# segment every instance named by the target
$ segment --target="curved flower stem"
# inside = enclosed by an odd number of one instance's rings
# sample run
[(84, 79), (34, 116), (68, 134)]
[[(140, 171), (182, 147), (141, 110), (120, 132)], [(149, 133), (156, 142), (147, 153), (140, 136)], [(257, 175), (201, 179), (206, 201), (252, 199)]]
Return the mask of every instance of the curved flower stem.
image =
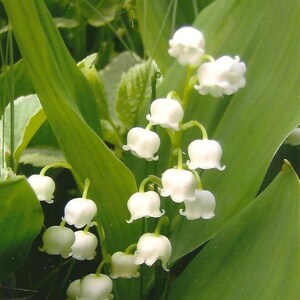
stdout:
[(199, 122), (194, 120), (192, 120), (188, 122), (181, 125), (180, 128), (180, 129), (184, 131), (188, 129), (196, 126), (197, 127), (201, 130), (203, 139), (206, 140), (208, 139), (208, 135), (206, 130), (204, 126)]
[(198, 190), (202, 190), (203, 189), (202, 186), (202, 182), (200, 177), (197, 171), (195, 170), (190, 170), (194, 175), (196, 179), (197, 183), (197, 188)]
[(166, 98), (169, 99), (179, 100), (180, 102), (180, 98), (177, 92), (175, 91), (171, 91), (167, 94)]
[(161, 235), (160, 234), (160, 232), (162, 225), (167, 226), (169, 223), (169, 218), (166, 216), (164, 216), (160, 218), (156, 226), (154, 234), (157, 236)]
[(150, 175), (144, 179), (141, 183), (139, 188), (139, 192), (142, 193), (145, 191), (145, 186), (148, 182), (152, 182), (158, 186), (160, 187), (162, 186), (161, 181), (162, 180), (158, 177), (154, 175)]
[(61, 227), (65, 227), (66, 222), (63, 218), (59, 226)]
[(84, 190), (82, 196), (83, 199), (87, 199), (87, 195), (90, 185), (90, 180), (87, 178), (86, 177), (84, 184)]
[(45, 176), (45, 173), (51, 168), (63, 168), (68, 169), (72, 171), (72, 168), (68, 163), (64, 162), (55, 162), (57, 163), (53, 163), (49, 164), (42, 168), (41, 172), (40, 170), (40, 175)]
[(190, 90), (191, 92), (192, 86), (189, 84), (192, 73), (194, 69), (191, 65), (187, 66), (186, 76), (184, 89), (183, 92), (182, 100), (181, 104), (184, 111), (185, 111), (188, 104), (189, 97), (188, 97)]
[(99, 277), (101, 273), (101, 271), (104, 265), (110, 263), (111, 259), (111, 256), (109, 255), (107, 255), (100, 263), (96, 271), (95, 275)]
[(153, 126), (154, 125), (150, 123), (146, 126), (145, 130), (149, 130), (150, 131)]
[(178, 161), (177, 166), (178, 169), (183, 169), (183, 162), (182, 153), (182, 149), (179, 147), (177, 148), (173, 151), (173, 155), (178, 157)]
[(132, 245), (128, 246), (124, 253), (127, 255), (131, 254), (134, 249), (136, 249), (137, 245), (136, 243), (134, 244), (130, 244)]

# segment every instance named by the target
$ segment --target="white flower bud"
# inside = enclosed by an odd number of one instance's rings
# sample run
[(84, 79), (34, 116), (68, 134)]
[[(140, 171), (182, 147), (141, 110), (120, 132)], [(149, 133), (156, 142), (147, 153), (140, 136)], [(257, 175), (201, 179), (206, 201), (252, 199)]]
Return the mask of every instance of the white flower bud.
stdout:
[(154, 125), (160, 125), (161, 127), (174, 129), (175, 130), (179, 130), (179, 124), (181, 121), (183, 117), (184, 113), (182, 108), (179, 102), (173, 99), (163, 98), (161, 99), (157, 99), (153, 101), (150, 107), (150, 113), (146, 117), (149, 122)]
[(139, 127), (134, 127), (128, 132), (127, 137), (127, 145), (123, 145), (123, 150), (127, 151), (131, 151), (134, 155), (138, 157), (143, 158), (149, 161), (156, 160), (159, 158), (153, 155), (158, 151), (160, 144), (160, 138), (156, 133), (146, 129)]
[(44, 233), (42, 237), (43, 242), (43, 246), (40, 250), (52, 255), (60, 255), (64, 258), (70, 257), (71, 253), (71, 247), (75, 241), (75, 236), (74, 232), (70, 229), (62, 226), (50, 226)]
[(136, 259), (136, 255), (131, 254), (127, 254), (119, 251), (119, 252), (114, 253), (111, 258), (111, 269), (112, 273), (111, 273), (110, 277), (114, 279), (117, 278), (127, 278), (138, 277), (140, 273), (138, 272), (139, 268), (139, 265), (135, 264)]
[(198, 65), (204, 53), (204, 49), (205, 41), (202, 33), (198, 30), (192, 27), (182, 27), (175, 32), (172, 39), (168, 41), (170, 47), (168, 53), (173, 57), (177, 58), (178, 62), (182, 65)]
[(289, 144), (293, 146), (297, 146), (300, 145), (300, 126), (299, 128), (295, 128), (289, 135), (284, 142), (287, 144)]
[(195, 193), (196, 199), (192, 201), (186, 200), (184, 201), (185, 207), (185, 211), (182, 209), (179, 210), (179, 213), (184, 216), (189, 220), (193, 220), (201, 218), (206, 219), (210, 219), (214, 217), (215, 216), (214, 212), (216, 205), (216, 203), (214, 195), (210, 192), (206, 190), (196, 190)]
[(199, 67), (198, 72), (199, 85), (194, 85), (195, 89), (199, 91), (199, 93), (203, 95), (210, 94), (215, 97), (220, 97), (224, 94), (226, 95), (230, 95), (236, 92), (239, 88), (243, 88), (245, 86), (246, 82), (245, 78), (243, 77), (246, 71), (246, 67), (244, 63), (239, 61), (241, 60), (237, 55), (234, 59), (228, 56), (224, 56), (212, 62), (207, 62), (203, 64)]
[(97, 207), (93, 200), (81, 198), (74, 198), (67, 203), (64, 210), (65, 214), (64, 219), (69, 225), (73, 225), (77, 228), (81, 228), (85, 226), (90, 224), (97, 212)]
[(220, 162), (222, 154), (222, 149), (219, 143), (214, 140), (202, 140), (193, 140), (188, 147), (188, 154), (191, 161), (187, 161), (187, 164), (190, 169), (195, 169), (199, 168), (204, 169), (209, 169), (216, 168), (220, 170), (224, 170), (225, 166), (220, 167)]
[(96, 252), (95, 250), (98, 244), (98, 240), (94, 234), (89, 232), (85, 232), (81, 230), (82, 231), (76, 231), (75, 234), (75, 241), (71, 248), (73, 258), (77, 259), (78, 260), (91, 260), (95, 258)]
[(34, 174), (36, 175), (31, 175), (28, 179), (28, 181), (30, 185), (34, 191), (39, 201), (45, 201), (48, 203), (53, 203), (53, 195), (55, 188), (55, 183), (52, 178), (48, 176), (40, 175)]
[(160, 211), (160, 198), (158, 194), (156, 192), (152, 191), (149, 191), (145, 192), (138, 192), (133, 194), (128, 201), (127, 205), (128, 209), (131, 214), (131, 218), (126, 222), (130, 223), (135, 220), (145, 217), (152, 217), (157, 218), (163, 215), (164, 214), (164, 210)]
[(140, 238), (137, 244), (136, 259), (135, 263), (139, 265), (144, 263), (149, 266), (152, 266), (159, 258), (162, 262), (162, 266), (164, 270), (168, 271), (167, 267), (167, 263), (171, 255), (172, 248), (170, 242), (168, 238), (162, 235), (157, 235), (154, 233), (144, 233)]
[(89, 274), (83, 278), (80, 285), (81, 291), (81, 296), (76, 299), (81, 300), (106, 300), (113, 299), (113, 295), (111, 294), (113, 286), (112, 280), (106, 275), (102, 274), (97, 275), (95, 274)]
[(66, 291), (68, 299), (66, 300), (74, 300), (79, 299), (77, 298), (81, 296), (81, 292), (80, 285), (81, 281), (82, 280), (78, 279), (72, 282), (71, 282)]
[(161, 196), (165, 197), (170, 196), (173, 201), (177, 203), (183, 202), (185, 200), (194, 200), (195, 198), (194, 192), (197, 186), (197, 182), (195, 177), (190, 171), (181, 169), (176, 169), (172, 168), (174, 169), (169, 169), (164, 172), (162, 176), (162, 185), (163, 187), (161, 191)]

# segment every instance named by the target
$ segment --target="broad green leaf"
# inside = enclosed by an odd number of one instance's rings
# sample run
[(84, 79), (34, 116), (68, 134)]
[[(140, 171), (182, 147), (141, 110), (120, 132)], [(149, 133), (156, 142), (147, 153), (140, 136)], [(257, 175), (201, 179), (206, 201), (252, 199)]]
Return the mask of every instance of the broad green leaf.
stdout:
[(111, 117), (117, 125), (119, 121), (117, 116), (116, 107), (117, 89), (121, 79), (123, 73), (125, 73), (132, 67), (137, 63), (141, 62), (141, 59), (133, 53), (129, 52), (123, 52), (114, 58), (104, 69), (99, 72), (99, 74), (104, 85), (107, 97), (109, 111)]
[(198, 14), (201, 10), (214, 0), (195, 0), (190, 1), (182, 0), (152, 0), (154, 1), (137, 0), (137, 14), (139, 22), (140, 32), (141, 33), (146, 53), (149, 57), (154, 58), (163, 74), (165, 73), (172, 63), (172, 60), (167, 51), (169, 46), (168, 42), (176, 28), (186, 25), (191, 25)]
[(192, 261), (186, 269), (174, 283), (171, 289), (170, 299), (182, 300), (197, 299), (225, 299), (243, 299), (247, 300), (258, 299), (272, 300), (277, 299), (298, 299), (300, 292), (299, 278), (300, 274), (300, 189), (299, 180), (288, 162), (283, 167), (282, 171), (267, 189), (226, 225), (220, 233), (216, 235)]
[[(21, 60), (14, 64), (12, 68), (7, 68), (4, 72), (0, 74), (0, 96), (1, 94), (0, 103), (0, 116), (2, 116), (4, 110), (8, 104), (11, 99), (7, 95), (13, 95), (14, 99), (22, 96), (30, 94), (34, 92), (34, 90), (30, 81), (25, 62), (21, 58)], [(13, 79), (13, 85), (11, 84)], [(13, 86), (13, 91), (11, 90)]]
[[(138, 224), (127, 224), (128, 214), (126, 203), (131, 194), (137, 190), (133, 174), (116, 158), (90, 126), (95, 126), (93, 119), (97, 114), (89, 118), (89, 114), (98, 109), (91, 89), (64, 46), (60, 37), (43, 2), (36, 0), (26, 0), (26, 6), (22, 5), (16, 0), (3, 0), (4, 5), (13, 28), (16, 39), (21, 52), (28, 65), (32, 81), (51, 125), (64, 153), (66, 160), (73, 168), (82, 182), (88, 177), (91, 183), (88, 196), (96, 202), (98, 208), (97, 223), (103, 225), (106, 235), (106, 240), (101, 242), (102, 249), (112, 253), (119, 250), (124, 251), (128, 245), (137, 241), (141, 228)], [(137, 292), (137, 287), (131, 290), (122, 289), (122, 294)]]
[(136, 122), (137, 115), (139, 112), (145, 101), (149, 100), (151, 96), (151, 75), (157, 70), (157, 66), (154, 61), (150, 60), (150, 61), (139, 64), (133, 67), (126, 73), (122, 75), (120, 83), (117, 92), (117, 96), (116, 109), (120, 120), (124, 126), (127, 130), (133, 127)]
[[(34, 135), (46, 119), (46, 116), (41, 105), (37, 95), (33, 94), (26, 96), (22, 96), (18, 98), (14, 101), (14, 113), (15, 117), (14, 122), (14, 146), (13, 153), (16, 164), (18, 164), (21, 155), (24, 150), (27, 146)], [(12, 106), (8, 105), (5, 111), (4, 133), (5, 133), (4, 139), (6, 146), (7, 150), (9, 149), (10, 141), (11, 107)]]
[(39, 202), (34, 193), (28, 184), (26, 178), (22, 176), (18, 176), (0, 183), (0, 258), (0, 280), (4, 280), (12, 272), (22, 264), (27, 257), (30, 250), (33, 239), (37, 236), (41, 229), (43, 222), (43, 213)]
[[(205, 125), (208, 131), (209, 138), (219, 141), (223, 149), (222, 163), (226, 165), (226, 169), (222, 172), (211, 170), (204, 171), (202, 176), (203, 188), (211, 191), (216, 197), (217, 202), (216, 217), (211, 220), (201, 220), (189, 222), (182, 219), (172, 236), (172, 240), (174, 247), (173, 261), (196, 248), (212, 237), (227, 221), (247, 205), (256, 195), (271, 161), (278, 148), (290, 131), (300, 123), (299, 109), (300, 53), (300, 46), (297, 29), (300, 25), (300, 3), (295, 0), (289, 1), (288, 5), (281, 3), (274, 5), (273, 1), (258, 1), (223, 0), (214, 2), (201, 13), (195, 22), (195, 27), (200, 28), (204, 33), (207, 45), (206, 52), (217, 57), (224, 55), (238, 55), (247, 63), (246, 87), (231, 97), (226, 97), (219, 99), (200, 95), (195, 91), (191, 92), (189, 102), (185, 116), (185, 120), (195, 119), (199, 121)], [(164, 96), (171, 90), (175, 90), (181, 95), (186, 69), (175, 63), (168, 72), (157, 94)], [(187, 145), (194, 139), (202, 137), (196, 129), (184, 134), (183, 150), (187, 151)], [(162, 151), (159, 153), (162, 161), (167, 161), (166, 145), (162, 145)], [(164, 170), (160, 169), (158, 174)]]

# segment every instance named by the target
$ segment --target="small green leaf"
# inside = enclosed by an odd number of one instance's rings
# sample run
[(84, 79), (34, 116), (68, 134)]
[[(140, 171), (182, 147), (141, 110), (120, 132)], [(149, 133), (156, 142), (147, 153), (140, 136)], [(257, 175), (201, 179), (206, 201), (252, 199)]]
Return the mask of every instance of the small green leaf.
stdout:
[(272, 300), (277, 299), (298, 299), (300, 292), (299, 278), (300, 274), (300, 245), (299, 241), (300, 233), (300, 189), (299, 180), (290, 165), (286, 162), (282, 171), (265, 191), (224, 227), (222, 231), (211, 240), (189, 265), (174, 283), (171, 289), (170, 299), (182, 300), (207, 299), (222, 299), (226, 300), (237, 299), (249, 300), (256, 299)]
[(0, 183), (0, 266), (0, 280), (4, 280), (12, 272), (18, 267), (19, 267), (26, 258), (30, 250), (33, 239), (37, 236), (41, 229), (43, 222), (43, 213), (39, 201), (27, 182), (26, 178), (22, 176), (18, 176)]
[(55, 25), (59, 28), (69, 28), (67, 29), (73, 28), (78, 26), (78, 22), (77, 21), (73, 19), (61, 18), (53, 18)]
[[(14, 121), (14, 150), (13, 155), (17, 164), (23, 151), (29, 143), (31, 139), (41, 126), (44, 122), (46, 120), (46, 116), (36, 94), (26, 96), (22, 96), (14, 101), (14, 114), (16, 117)], [(11, 116), (10, 112), (12, 106), (8, 105), (5, 111), (4, 133), (5, 133), (4, 139), (7, 149), (9, 149), (10, 141), (10, 132)]]
[(101, 79), (105, 88), (108, 104), (108, 108), (112, 119), (117, 125), (119, 122), (116, 110), (116, 101), (117, 89), (123, 73), (125, 73), (132, 67), (138, 63), (142, 60), (133, 53), (129, 52), (123, 52), (114, 58), (104, 69), (99, 72)]
[(151, 60), (146, 62), (139, 64), (133, 67), (125, 74), (123, 74), (118, 88), (117, 97), (116, 107), (119, 118), (124, 125), (126, 129), (129, 129), (135, 125), (136, 121), (137, 115), (144, 102), (150, 99), (151, 95), (151, 76), (157, 69), (157, 64)]

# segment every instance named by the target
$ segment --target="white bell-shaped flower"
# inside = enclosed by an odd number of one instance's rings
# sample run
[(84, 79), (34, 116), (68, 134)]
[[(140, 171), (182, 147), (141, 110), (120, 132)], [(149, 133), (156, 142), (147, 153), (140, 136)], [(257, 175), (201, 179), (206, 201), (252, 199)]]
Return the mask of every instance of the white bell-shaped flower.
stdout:
[(136, 255), (123, 253), (125, 252), (117, 251), (119, 252), (114, 253), (111, 258), (111, 273), (110, 277), (114, 279), (117, 278), (127, 278), (138, 277), (140, 273), (139, 272), (139, 267), (140, 266), (135, 263), (136, 259)]
[(244, 87), (246, 83), (244, 76), (246, 71), (246, 67), (244, 63), (239, 60), (241, 59), (237, 56), (233, 58), (228, 56), (224, 56), (212, 62), (207, 62), (203, 64), (199, 67), (198, 72), (199, 85), (194, 86), (199, 93), (203, 95), (210, 94), (215, 97), (220, 97), (224, 94), (226, 95), (230, 95), (234, 93), (239, 89)]
[(42, 237), (43, 243), (43, 245), (41, 249), (40, 247), (40, 251), (44, 251), (49, 254), (54, 255), (60, 255), (64, 258), (70, 257), (71, 253), (71, 247), (75, 241), (75, 236), (74, 232), (70, 229), (62, 226), (51, 226), (45, 231)]
[(169, 48), (168, 52), (171, 56), (176, 58), (181, 65), (197, 65), (199, 64), (204, 53), (204, 48), (205, 42), (202, 32), (192, 27), (185, 26), (179, 29), (174, 33), (173, 38), (169, 40), (169, 44), (170, 48)]
[(158, 159), (158, 155), (154, 156), (158, 150), (160, 146), (160, 138), (156, 133), (146, 129), (139, 127), (134, 127), (128, 132), (127, 137), (127, 145), (123, 145), (123, 150), (127, 151), (131, 151), (134, 155), (140, 158), (143, 158), (149, 161), (156, 160)]
[(45, 201), (48, 203), (53, 203), (53, 195), (55, 188), (55, 183), (51, 177), (47, 176), (34, 174), (35, 175), (31, 175), (28, 179), (28, 181), (30, 185), (34, 191), (39, 201)]
[(163, 215), (164, 214), (164, 210), (160, 211), (160, 198), (158, 194), (156, 192), (152, 191), (149, 191), (145, 192), (138, 192), (133, 194), (128, 201), (127, 205), (128, 209), (131, 214), (131, 218), (126, 222), (130, 223), (135, 220), (145, 217), (152, 217), (157, 218)]
[(300, 145), (300, 126), (299, 128), (295, 128), (288, 136), (284, 142), (287, 144), (289, 144), (293, 146), (297, 146)]
[(70, 284), (67, 289), (66, 293), (68, 298), (67, 300), (76, 300), (81, 296), (81, 292), (80, 285), (81, 281), (82, 280), (78, 279), (70, 283)]
[(157, 99), (152, 102), (150, 108), (150, 113), (146, 117), (149, 122), (154, 125), (160, 125), (161, 127), (174, 129), (175, 130), (179, 130), (179, 124), (183, 118), (184, 112), (180, 104), (177, 100), (166, 98), (160, 98), (162, 99)]
[(98, 244), (98, 242), (97, 238), (93, 233), (87, 232), (81, 230), (75, 232), (75, 241), (71, 248), (73, 258), (77, 259), (78, 260), (91, 260), (95, 258), (96, 252), (95, 250)]
[(181, 209), (179, 211), (180, 214), (184, 216), (189, 220), (193, 220), (201, 218), (206, 219), (210, 219), (214, 217), (215, 216), (214, 211), (215, 211), (216, 203), (214, 195), (210, 192), (206, 190), (196, 190), (195, 193), (196, 199), (192, 201), (186, 200), (184, 202), (185, 206), (185, 210)]
[(90, 224), (92, 220), (95, 216), (97, 212), (97, 207), (94, 201), (90, 200), (91, 199), (79, 198), (74, 198), (67, 203), (64, 210), (65, 216), (64, 214), (64, 219), (69, 225), (73, 225), (77, 228), (81, 228), (85, 226)]
[(106, 300), (113, 299), (113, 295), (111, 294), (113, 286), (112, 280), (106, 275), (104, 274), (90, 274), (86, 276), (81, 280), (80, 289), (81, 287), (81, 296), (76, 299), (78, 300)]
[(188, 154), (191, 161), (187, 161), (187, 164), (190, 169), (195, 169), (199, 168), (204, 169), (209, 169), (216, 168), (220, 170), (224, 170), (225, 166), (220, 167), (220, 162), (222, 154), (222, 149), (220, 145), (217, 141), (213, 140), (202, 140), (193, 140), (188, 147)]
[(162, 235), (158, 235), (154, 233), (144, 233), (140, 238), (137, 244), (136, 259), (135, 263), (139, 265), (145, 263), (146, 265), (151, 266), (159, 259), (162, 261), (162, 266), (164, 270), (168, 271), (167, 264), (170, 257), (172, 249), (171, 244), (168, 238)]
[(163, 187), (161, 191), (161, 196), (165, 197), (170, 196), (173, 201), (177, 203), (183, 202), (185, 200), (195, 200), (195, 195), (194, 193), (197, 186), (197, 182), (195, 176), (191, 172), (187, 170), (179, 169), (172, 168), (165, 171), (162, 176), (162, 185)]

